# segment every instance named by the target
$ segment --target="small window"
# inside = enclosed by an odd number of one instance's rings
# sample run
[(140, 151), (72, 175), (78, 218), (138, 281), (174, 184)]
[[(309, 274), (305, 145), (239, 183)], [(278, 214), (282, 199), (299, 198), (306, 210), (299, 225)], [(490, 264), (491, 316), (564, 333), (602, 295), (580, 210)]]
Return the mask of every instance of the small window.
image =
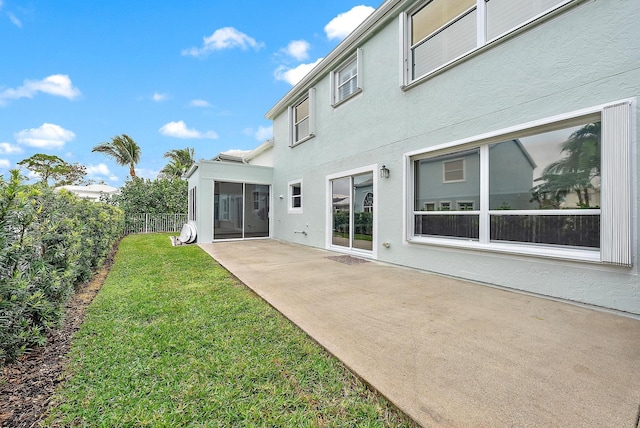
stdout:
[(290, 130), (290, 146), (296, 145), (314, 136), (314, 95), (315, 91), (312, 88), (305, 97), (289, 108)]
[(361, 56), (360, 49), (358, 49), (356, 55), (347, 61), (348, 62), (335, 71), (331, 73), (331, 77), (332, 105), (338, 105), (343, 101), (360, 92), (362, 87), (360, 74), (361, 70)]
[(474, 202), (472, 201), (458, 201), (457, 204), (457, 210), (460, 211), (473, 211), (474, 209)]
[(464, 159), (457, 159), (455, 160), (447, 161), (443, 162), (443, 182), (446, 183), (460, 182), (465, 181), (465, 175), (464, 168), (465, 164)]
[(434, 211), (436, 210), (436, 206), (435, 202), (425, 202), (424, 205), (424, 211)]
[(196, 202), (197, 186), (189, 190), (188, 197), (188, 220), (195, 221), (196, 221), (196, 206), (197, 208)]
[(451, 203), (448, 201), (442, 201), (439, 203), (439, 207), (440, 211), (450, 211), (451, 209)]
[(298, 213), (302, 212), (302, 180), (298, 180), (289, 183), (288, 197), (289, 203), (288, 210), (289, 212)]

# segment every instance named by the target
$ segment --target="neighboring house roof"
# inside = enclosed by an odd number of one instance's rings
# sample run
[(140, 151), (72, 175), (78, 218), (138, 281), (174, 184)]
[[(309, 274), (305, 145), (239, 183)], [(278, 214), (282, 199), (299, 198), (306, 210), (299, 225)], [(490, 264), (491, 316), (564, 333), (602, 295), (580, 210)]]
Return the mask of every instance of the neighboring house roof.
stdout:
[[(252, 160), (272, 148), (274, 144), (273, 138), (266, 141), (257, 147), (251, 150), (241, 150), (235, 149), (222, 152), (212, 159), (212, 161), (244, 163), (251, 163)], [(197, 170), (199, 163), (195, 162), (184, 175), (188, 178)]]
[(94, 184), (85, 186), (73, 185), (67, 185), (56, 188), (56, 190), (63, 189), (75, 194), (80, 198), (94, 200), (98, 200), (102, 194), (107, 195), (111, 195), (119, 193), (120, 189), (108, 185), (102, 184)]
[(380, 6), (353, 31), (303, 78), (274, 106), (264, 115), (268, 119), (273, 120), (283, 111), (299, 97), (304, 89), (311, 86), (341, 62), (366, 40), (373, 36), (375, 32), (390, 21), (396, 18), (393, 12), (397, 6), (407, 1), (405, 0), (387, 0)]

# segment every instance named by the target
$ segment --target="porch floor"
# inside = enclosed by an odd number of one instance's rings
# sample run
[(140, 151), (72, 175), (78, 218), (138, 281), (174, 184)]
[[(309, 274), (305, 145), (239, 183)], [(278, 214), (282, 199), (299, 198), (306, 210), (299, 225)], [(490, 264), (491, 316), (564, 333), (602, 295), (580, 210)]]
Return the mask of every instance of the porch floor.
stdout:
[(253, 240), (199, 245), (240, 280), (297, 325), (404, 412), (424, 426), (562, 426), (637, 427), (640, 404), (640, 320), (561, 302), (494, 288), (374, 261), (363, 263), (345, 263), (330, 258), (338, 253), (274, 240)]

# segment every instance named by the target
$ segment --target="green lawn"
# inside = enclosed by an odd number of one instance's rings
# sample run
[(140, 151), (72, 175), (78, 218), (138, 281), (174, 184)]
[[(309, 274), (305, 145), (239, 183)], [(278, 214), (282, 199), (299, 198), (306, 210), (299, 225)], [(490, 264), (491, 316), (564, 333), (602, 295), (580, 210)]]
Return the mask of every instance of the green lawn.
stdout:
[(381, 397), (371, 391), (342, 365), (285, 318), (232, 277), (204, 252), (196, 246), (171, 247), (168, 235), (131, 235), (122, 241), (113, 267), (102, 289), (88, 310), (87, 317), (73, 344), (69, 376), (54, 398), (46, 424), (56, 426), (271, 426), (416, 426)]

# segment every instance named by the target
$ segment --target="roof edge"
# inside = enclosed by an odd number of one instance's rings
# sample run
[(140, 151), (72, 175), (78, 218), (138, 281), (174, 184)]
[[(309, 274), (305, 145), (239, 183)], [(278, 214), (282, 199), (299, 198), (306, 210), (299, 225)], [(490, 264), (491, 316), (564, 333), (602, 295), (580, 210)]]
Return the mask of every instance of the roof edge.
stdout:
[(306, 86), (311, 85), (314, 81), (325, 74), (323, 73), (339, 59), (341, 59), (342, 55), (354, 45), (369, 37), (376, 30), (381, 26), (386, 24), (386, 17), (391, 12), (401, 3), (407, 0), (387, 0), (380, 6), (340, 43), (317, 65), (300, 81), (288, 92), (265, 114), (265, 118), (272, 120), (291, 104), (294, 100)]
[(274, 147), (274, 142), (273, 138), (271, 138), (260, 145), (244, 156), (243, 159), (245, 162), (253, 159), (268, 150)]

